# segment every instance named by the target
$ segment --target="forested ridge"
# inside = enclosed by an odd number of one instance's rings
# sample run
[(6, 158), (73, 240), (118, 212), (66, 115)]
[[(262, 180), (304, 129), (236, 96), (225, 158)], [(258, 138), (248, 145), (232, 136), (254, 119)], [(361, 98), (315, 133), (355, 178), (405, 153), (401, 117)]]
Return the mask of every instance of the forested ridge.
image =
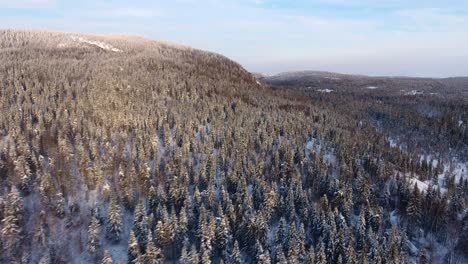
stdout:
[[(0, 232), (0, 263), (342, 263), (466, 263), (468, 255), (468, 179), (466, 169), (466, 111), (451, 141), (455, 153), (443, 150), (439, 156), (429, 154), (440, 142), (425, 141), (430, 148), (408, 147), (404, 137), (396, 144), (389, 139), (389, 135), (359, 108), (330, 107), (324, 94), (264, 85), (237, 63), (220, 55), (173, 44), (126, 36), (101, 36), (40, 31), (0, 30)], [(453, 109), (462, 113), (467, 106), (462, 102)], [(396, 113), (395, 108), (388, 106), (388, 113)], [(395, 120), (395, 134), (401, 122)]]

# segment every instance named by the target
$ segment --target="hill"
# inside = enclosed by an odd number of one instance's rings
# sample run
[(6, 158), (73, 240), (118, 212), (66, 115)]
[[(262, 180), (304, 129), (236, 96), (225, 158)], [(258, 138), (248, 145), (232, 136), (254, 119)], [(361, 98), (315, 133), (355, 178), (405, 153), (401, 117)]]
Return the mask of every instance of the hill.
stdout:
[(466, 152), (468, 113), (463, 97), (420, 100), (419, 95), (398, 95), (395, 101), (388, 95), (379, 94), (379, 89), (364, 89), (367, 93), (348, 92), (346, 98), (317, 82), (318, 89), (271, 87), (263, 84), (238, 64), (221, 55), (168, 43), (127, 36), (107, 36), (39, 31), (1, 30), (0, 35), (0, 224), (0, 263), (363, 263), (411, 263), (427, 261), (438, 263), (448, 259), (463, 262), (468, 248), (467, 194), (468, 186), (464, 156)]
[(436, 78), (397, 77), (375, 77), (360, 75), (342, 74), (338, 73), (311, 71), (300, 71), (296, 72), (288, 72), (270, 76), (262, 76), (260, 79), (266, 83), (275, 86), (316, 89), (320, 87), (322, 88), (327, 87), (328, 89), (339, 90), (345, 89), (350, 90), (366, 88), (369, 89), (383, 89), (393, 93), (414, 93), (413, 91), (427, 92), (427, 94), (434, 93), (442, 93), (447, 96), (454, 96), (468, 92), (468, 77)]

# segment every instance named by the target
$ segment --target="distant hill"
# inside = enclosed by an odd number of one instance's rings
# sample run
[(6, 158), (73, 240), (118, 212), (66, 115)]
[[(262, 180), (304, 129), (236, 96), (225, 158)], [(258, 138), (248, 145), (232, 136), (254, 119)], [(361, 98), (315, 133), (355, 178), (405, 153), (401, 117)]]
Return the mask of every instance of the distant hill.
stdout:
[(314, 71), (299, 71), (295, 72), (286, 72), (271, 76), (265, 76), (260, 79), (271, 86), (279, 86), (293, 88), (306, 88), (317, 89), (321, 88), (334, 89), (354, 89), (352, 88), (389, 89), (395, 91), (405, 91), (420, 90), (430, 92), (437, 92), (458, 93), (468, 91), (468, 77), (438, 78), (399, 77), (375, 77), (360, 75), (342, 74), (338, 73)]

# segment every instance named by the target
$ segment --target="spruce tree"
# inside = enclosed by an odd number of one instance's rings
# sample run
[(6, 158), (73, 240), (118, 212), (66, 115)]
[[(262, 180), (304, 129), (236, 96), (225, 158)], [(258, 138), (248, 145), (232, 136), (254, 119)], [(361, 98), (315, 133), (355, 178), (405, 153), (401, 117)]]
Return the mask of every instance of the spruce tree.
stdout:
[(113, 264), (113, 260), (108, 250), (106, 250), (105, 249), (103, 258), (102, 260), (102, 264)]
[(106, 235), (109, 240), (113, 243), (117, 243), (121, 239), (122, 227), (122, 222), (120, 208), (115, 199), (114, 197), (111, 201), (108, 218), (107, 223)]
[(4, 211), (4, 217), (2, 221), (3, 227), (1, 231), (2, 244), (6, 254), (10, 256), (17, 254), (20, 248), (21, 244), (21, 240), (23, 236), (23, 218), (24, 210), (23, 201), (19, 193), (15, 187), (12, 187), (12, 189), (8, 195), (7, 200)]
[(100, 239), (101, 233), (101, 226), (100, 222), (96, 217), (92, 217), (91, 224), (89, 225), (88, 232), (88, 250), (91, 255), (97, 255), (101, 247), (101, 243)]
[(140, 254), (138, 242), (135, 235), (133, 231), (131, 231), (130, 234), (128, 243), (127, 258), (128, 262), (126, 263), (131, 264), (138, 260), (137, 259)]

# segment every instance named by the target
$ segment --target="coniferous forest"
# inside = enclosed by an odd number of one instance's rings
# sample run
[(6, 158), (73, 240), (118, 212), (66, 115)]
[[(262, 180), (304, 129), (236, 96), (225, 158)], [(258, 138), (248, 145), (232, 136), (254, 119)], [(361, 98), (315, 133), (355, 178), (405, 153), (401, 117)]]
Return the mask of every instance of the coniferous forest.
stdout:
[(256, 77), (234, 62), (220, 55), (173, 44), (126, 36), (100, 36), (40, 31), (0, 30), (0, 263), (134, 263), (143, 264), (166, 263), (343, 263), (397, 264), (402, 263), (468, 263), (468, 83), (461, 80), (375, 79), (347, 76), (301, 79), (294, 75), (283, 79)]

